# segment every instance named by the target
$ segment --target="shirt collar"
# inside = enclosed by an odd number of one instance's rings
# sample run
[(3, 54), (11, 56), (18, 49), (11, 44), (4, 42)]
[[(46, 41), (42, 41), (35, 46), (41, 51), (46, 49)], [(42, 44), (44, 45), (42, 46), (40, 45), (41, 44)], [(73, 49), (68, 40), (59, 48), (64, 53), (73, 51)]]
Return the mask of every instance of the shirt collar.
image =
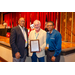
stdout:
[(25, 29), (25, 27), (22, 28), (19, 24), (19, 26), (21, 29)]
[(54, 32), (54, 28), (51, 33), (49, 31), (47, 32), (51, 34)]

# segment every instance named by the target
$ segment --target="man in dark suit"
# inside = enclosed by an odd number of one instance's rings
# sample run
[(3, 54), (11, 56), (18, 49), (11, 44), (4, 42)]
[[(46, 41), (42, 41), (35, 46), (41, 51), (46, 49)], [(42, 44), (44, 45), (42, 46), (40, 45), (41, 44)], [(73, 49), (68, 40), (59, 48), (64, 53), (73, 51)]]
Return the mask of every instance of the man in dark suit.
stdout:
[(12, 49), (13, 61), (14, 62), (24, 62), (26, 58), (27, 54), (28, 50), (27, 52), (28, 48), (28, 30), (24, 27), (25, 23), (25, 22), (24, 18), (20, 18), (18, 22), (20, 24), (17, 26), (12, 28), (11, 31), (10, 40), (10, 44)]

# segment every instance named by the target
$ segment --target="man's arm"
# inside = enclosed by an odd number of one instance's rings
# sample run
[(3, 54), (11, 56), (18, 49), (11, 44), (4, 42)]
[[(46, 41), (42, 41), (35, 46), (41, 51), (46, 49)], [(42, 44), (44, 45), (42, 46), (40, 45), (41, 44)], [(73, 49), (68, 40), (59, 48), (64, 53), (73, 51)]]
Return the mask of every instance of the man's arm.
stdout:
[(12, 28), (11, 31), (10, 40), (10, 44), (12, 49), (16, 54), (18, 51), (18, 49), (15, 43), (16, 39), (16, 32), (14, 28)]
[(59, 55), (61, 51), (61, 45), (62, 41), (61, 38), (61, 34), (57, 34), (56, 37), (56, 47), (54, 57), (55, 55), (55, 57)]
[(61, 34), (57, 34), (56, 37), (56, 47), (55, 52), (51, 59), (53, 61), (55, 61), (56, 57), (60, 54), (61, 50), (61, 44), (62, 40), (61, 39)]

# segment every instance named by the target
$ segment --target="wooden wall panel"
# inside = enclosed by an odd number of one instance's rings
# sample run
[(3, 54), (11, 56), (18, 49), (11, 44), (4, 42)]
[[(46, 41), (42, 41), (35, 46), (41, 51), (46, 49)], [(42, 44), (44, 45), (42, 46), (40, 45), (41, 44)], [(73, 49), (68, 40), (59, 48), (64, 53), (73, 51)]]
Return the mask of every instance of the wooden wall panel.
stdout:
[(72, 12), (67, 12), (67, 21), (66, 34), (66, 41), (71, 42), (71, 32), (72, 20)]
[(66, 12), (63, 12), (62, 14), (62, 18), (61, 22), (62, 20), (61, 29), (62, 41), (65, 41), (65, 35), (64, 37), (65, 33), (65, 28), (66, 16)]
[(72, 41), (73, 42), (75, 42), (75, 13), (74, 11), (73, 20), (73, 33), (72, 36), (73, 34)]
[(60, 18), (61, 24), (60, 23), (61, 27), (61, 29), (60, 27), (62, 37), (62, 41), (70, 42), (74, 42), (75, 44), (75, 12), (62, 12), (61, 19)]
[(0, 13), (0, 25), (1, 23), (1, 11)]
[(1, 25), (3, 22), (3, 12), (1, 12)]

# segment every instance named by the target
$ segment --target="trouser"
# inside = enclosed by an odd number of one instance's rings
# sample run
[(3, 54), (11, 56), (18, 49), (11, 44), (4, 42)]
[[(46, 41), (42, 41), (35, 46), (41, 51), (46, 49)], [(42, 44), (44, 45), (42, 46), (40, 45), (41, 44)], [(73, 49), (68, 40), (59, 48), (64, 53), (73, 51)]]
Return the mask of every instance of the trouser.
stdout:
[(35, 54), (34, 52), (31, 58), (32, 62), (37, 62), (37, 61), (37, 57), (40, 63), (41, 62), (45, 62), (44, 57), (41, 57), (39, 58), (36, 56), (36, 52)]
[(19, 59), (13, 57), (13, 62), (25, 62), (27, 54), (27, 48), (24, 52), (24, 57), (23, 58), (19, 58)]
[[(55, 52), (55, 51), (52, 52), (48, 50), (47, 53), (47, 59), (46, 57), (47, 61), (48, 62), (52, 62), (51, 59)], [(60, 54), (56, 57), (55, 62), (59, 62), (60, 60)]]

